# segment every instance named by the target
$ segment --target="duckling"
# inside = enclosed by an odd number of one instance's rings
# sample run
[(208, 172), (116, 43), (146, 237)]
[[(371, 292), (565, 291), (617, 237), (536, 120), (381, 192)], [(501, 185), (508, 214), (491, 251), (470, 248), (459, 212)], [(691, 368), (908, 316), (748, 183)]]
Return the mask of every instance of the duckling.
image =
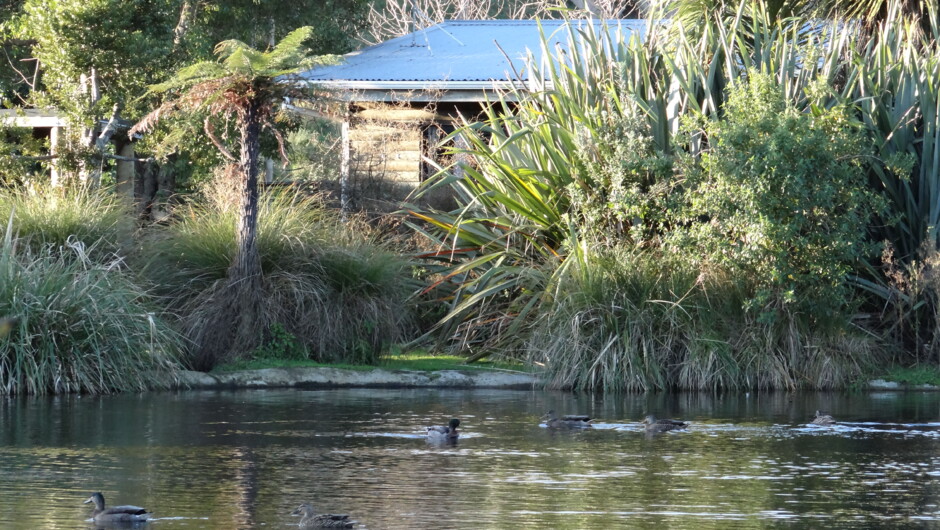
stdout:
[(431, 426), (427, 427), (427, 438), (429, 441), (444, 442), (456, 442), (459, 435), (457, 428), (461, 423), (459, 419), (454, 418), (449, 421), (448, 426)]
[(586, 415), (566, 415), (558, 418), (554, 410), (550, 410), (539, 419), (545, 422), (546, 426), (550, 428), (589, 428), (593, 419)]
[(304, 503), (291, 513), (292, 516), (302, 516), (299, 525), (302, 528), (352, 528), (357, 521), (348, 519), (350, 516), (346, 514), (316, 514), (314, 507), (308, 503)]
[(99, 492), (95, 492), (82, 504), (94, 503), (95, 507), (92, 516), (95, 521), (100, 523), (107, 522), (144, 522), (149, 520), (151, 514), (141, 507), (129, 505), (116, 506), (108, 508), (105, 507), (105, 500), (103, 494)]
[(817, 409), (814, 419), (809, 423), (816, 425), (832, 425), (836, 423), (836, 422), (831, 415), (822, 414)]
[(657, 419), (652, 415), (647, 415), (642, 422), (645, 426), (646, 433), (656, 433), (669, 431), (678, 429), (682, 429), (688, 426), (688, 423), (682, 421), (667, 419)]

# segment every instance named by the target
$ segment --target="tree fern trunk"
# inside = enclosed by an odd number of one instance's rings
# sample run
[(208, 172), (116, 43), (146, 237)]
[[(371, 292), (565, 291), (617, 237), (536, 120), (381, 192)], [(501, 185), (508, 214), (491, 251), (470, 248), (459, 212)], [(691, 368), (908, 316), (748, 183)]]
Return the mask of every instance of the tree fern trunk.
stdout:
[(265, 323), (261, 314), (262, 286), (261, 266), (257, 243), (258, 207), (259, 201), (257, 184), (261, 125), (258, 118), (258, 105), (254, 104), (248, 109), (240, 126), (240, 158), (238, 164), (240, 199), (239, 214), (236, 226), (236, 249), (233, 261), (228, 271), (228, 281), (215, 297), (214, 306), (207, 322), (197, 335), (198, 352), (193, 364), (196, 369), (207, 370), (222, 362), (252, 350), (258, 345)]
[(233, 285), (237, 283), (251, 284), (260, 281), (261, 272), (260, 259), (256, 242), (258, 218), (258, 167), (260, 155), (260, 140), (261, 124), (259, 120), (257, 105), (251, 105), (247, 111), (244, 122), (240, 125), (240, 159), (238, 164), (240, 179), (239, 185), (241, 202), (236, 228), (236, 253), (229, 272), (229, 278)]

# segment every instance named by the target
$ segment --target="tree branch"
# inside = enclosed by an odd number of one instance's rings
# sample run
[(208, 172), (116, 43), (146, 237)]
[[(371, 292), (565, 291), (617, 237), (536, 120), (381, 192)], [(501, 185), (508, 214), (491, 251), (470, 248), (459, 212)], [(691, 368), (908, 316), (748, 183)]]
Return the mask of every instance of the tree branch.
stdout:
[(286, 167), (288, 165), (289, 161), (286, 151), (286, 142), (281, 132), (274, 126), (270, 122), (266, 122), (264, 126), (269, 129), (275, 137), (277, 141), (278, 145), (278, 150), (283, 166)]
[(121, 108), (120, 104), (116, 103), (112, 110), (112, 114), (108, 122), (95, 141), (96, 148), (103, 153), (107, 143), (117, 130), (119, 119), (119, 115)]
[(204, 122), (204, 129), (209, 138), (218, 150), (220, 151), (223, 156), (232, 162), (238, 162), (238, 159), (234, 156), (231, 153), (214, 134), (214, 130), (209, 117), (207, 116)]

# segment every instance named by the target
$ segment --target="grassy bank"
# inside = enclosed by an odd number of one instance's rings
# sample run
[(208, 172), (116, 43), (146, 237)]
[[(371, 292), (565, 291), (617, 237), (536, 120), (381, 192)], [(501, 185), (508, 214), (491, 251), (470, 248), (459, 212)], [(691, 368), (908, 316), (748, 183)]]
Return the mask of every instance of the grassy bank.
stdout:
[(930, 385), (940, 387), (940, 367), (932, 365), (924, 365), (909, 367), (897, 366), (891, 367), (885, 371), (875, 371), (876, 377), (872, 379), (882, 379), (887, 381), (894, 382), (907, 386), (913, 386)]
[(521, 362), (503, 361), (482, 361), (468, 364), (463, 356), (441, 354), (437, 355), (423, 352), (411, 352), (407, 353), (393, 353), (383, 357), (379, 363), (367, 365), (360, 364), (332, 363), (320, 363), (308, 360), (272, 359), (253, 359), (224, 364), (217, 367), (213, 372), (229, 372), (247, 370), (256, 370), (268, 368), (290, 368), (327, 367), (366, 371), (376, 369), (426, 371), (453, 370), (473, 371), (480, 370), (506, 370), (524, 372), (532, 372), (532, 367)]

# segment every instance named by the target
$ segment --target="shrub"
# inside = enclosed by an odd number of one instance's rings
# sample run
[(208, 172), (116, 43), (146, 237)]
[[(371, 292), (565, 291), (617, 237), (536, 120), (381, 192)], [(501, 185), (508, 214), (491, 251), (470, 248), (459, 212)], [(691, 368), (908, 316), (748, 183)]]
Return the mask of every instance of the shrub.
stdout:
[(677, 224), (690, 227), (672, 232), (670, 239), (708, 268), (711, 262), (735, 275), (752, 279), (756, 290), (748, 302), (763, 319), (771, 319), (784, 312), (804, 315), (817, 324), (846, 316), (853, 294), (846, 277), (874, 253), (866, 230), (872, 218), (883, 209), (882, 202), (869, 187), (864, 162), (872, 147), (841, 107), (802, 113), (784, 101), (782, 88), (769, 76), (751, 71), (750, 79), (731, 89), (721, 119), (709, 121), (703, 128), (709, 143), (699, 162), (689, 163), (685, 169), (685, 199), (688, 207), (679, 213)]

